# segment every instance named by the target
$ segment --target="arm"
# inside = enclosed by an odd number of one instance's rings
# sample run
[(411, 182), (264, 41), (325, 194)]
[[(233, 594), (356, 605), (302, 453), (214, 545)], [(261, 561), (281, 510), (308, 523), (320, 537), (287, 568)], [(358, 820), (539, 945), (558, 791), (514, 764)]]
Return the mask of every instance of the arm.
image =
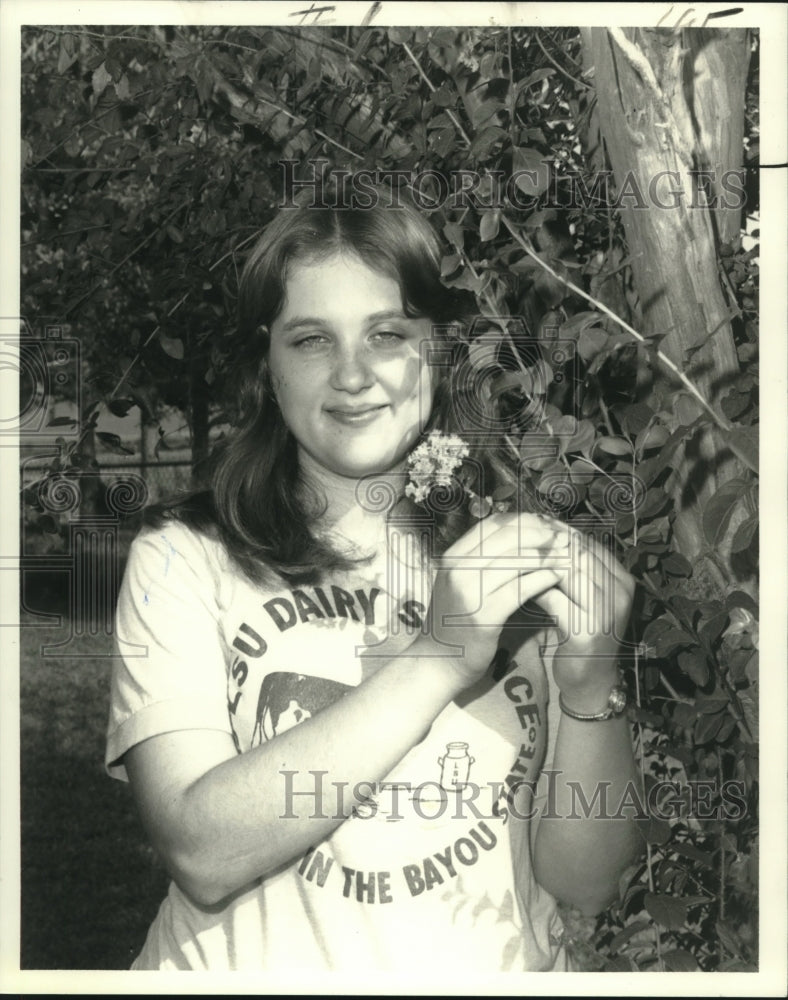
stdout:
[[(617, 814), (623, 800), (631, 803), (633, 791), (640, 797), (640, 782), (635, 765), (629, 724), (625, 716), (602, 721), (578, 721), (561, 712), (549, 783), (549, 808), (539, 821), (534, 841), (534, 869), (538, 882), (558, 898), (589, 914), (600, 912), (614, 897), (621, 872), (642, 852), (642, 840), (635, 824), (632, 807), (623, 809), (619, 818), (604, 818)], [(609, 692), (617, 681), (617, 637), (622, 635), (630, 613), (634, 582), (608, 554), (586, 538), (581, 548), (575, 549), (571, 569), (558, 588), (538, 600), (556, 618), (563, 641), (557, 648), (552, 667), (555, 681), (567, 706), (576, 713), (593, 714), (605, 709)]]
[[(183, 730), (154, 737), (132, 747), (125, 756), (126, 768), (147, 830), (179, 886), (200, 903), (210, 906), (328, 837), (363, 799), (368, 787), (362, 783), (379, 781), (424, 735), (432, 721), (459, 690), (457, 675), (443, 659), (406, 657), (390, 661), (351, 693), (273, 740), (238, 756), (230, 735), (215, 731)], [(286, 801), (285, 771), (293, 771), (292, 789), (315, 791), (314, 770), (322, 771), (321, 794)], [(346, 782), (339, 812), (336, 789), (337, 782)], [(417, 676), (418, 700), (413, 696)]]
[[(376, 673), (336, 703), (265, 744), (238, 756), (229, 735), (217, 731), (180, 729), (139, 742), (125, 753), (125, 764), (148, 832), (179, 885), (200, 904), (212, 905), (297, 856), (332, 833), (369, 789), (352, 794), (357, 784), (380, 781), (423, 736), (435, 718), (449, 702), (484, 673), (495, 652), (500, 626), (521, 602), (555, 585), (558, 575), (549, 569), (535, 569), (523, 582), (515, 569), (499, 574), (479, 605), (478, 573), (439, 570), (432, 595), (430, 635), (420, 635), (406, 656), (385, 662)], [(282, 818), (286, 810), (284, 771), (293, 771), (295, 790), (315, 788), (311, 770), (322, 770), (323, 800), (299, 798), (291, 805), (296, 818)], [(480, 531), (473, 531), (446, 553), (478, 559)], [(499, 548), (511, 547), (511, 521), (491, 520), (483, 530), (497, 539)], [(531, 527), (533, 545), (543, 543), (550, 532), (542, 524)], [(336, 784), (345, 782), (344, 809), (337, 814)], [(463, 643), (463, 655), (446, 657), (446, 643)], [(463, 626), (443, 623), (447, 614), (463, 615)]]

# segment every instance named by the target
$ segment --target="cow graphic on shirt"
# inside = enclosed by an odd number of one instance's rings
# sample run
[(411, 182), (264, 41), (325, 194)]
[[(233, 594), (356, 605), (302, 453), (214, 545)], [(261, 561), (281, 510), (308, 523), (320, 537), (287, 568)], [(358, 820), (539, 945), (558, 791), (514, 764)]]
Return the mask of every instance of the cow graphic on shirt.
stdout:
[(268, 741), (314, 715), (338, 700), (351, 690), (352, 686), (320, 677), (294, 672), (277, 671), (266, 675), (262, 683), (258, 699), (255, 725), (251, 745), (255, 746)]

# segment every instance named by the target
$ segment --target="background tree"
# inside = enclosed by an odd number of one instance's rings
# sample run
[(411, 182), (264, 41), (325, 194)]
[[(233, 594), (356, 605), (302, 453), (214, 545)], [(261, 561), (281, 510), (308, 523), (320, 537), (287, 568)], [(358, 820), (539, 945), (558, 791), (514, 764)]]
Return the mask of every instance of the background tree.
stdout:
[[(745, 32), (628, 32), (490, 28), (88, 27), (27, 28), (23, 35), (23, 310), (31, 325), (67, 321), (84, 346), (90, 390), (79, 439), (64, 447), (55, 472), (65, 476), (95, 462), (90, 439), (105, 407), (120, 416), (136, 407), (152, 422), (165, 402), (182, 408), (190, 423), (195, 462), (207, 451), (209, 422), (223, 420), (221, 388), (233, 357), (233, 309), (243, 254), (281, 202), (284, 159), (296, 181), (312, 181), (317, 158), (331, 171), (404, 171), (444, 240), (443, 278), (476, 294), (483, 325), (471, 332), (467, 351), (483, 392), (514, 419), (506, 445), (521, 464), (525, 502), (586, 524), (614, 524), (618, 555), (641, 581), (636, 654), (626, 670), (636, 697), (633, 730), (646, 783), (715, 781), (707, 813), (655, 808), (643, 821), (647, 860), (626, 873), (618, 902), (596, 923), (567, 914), (570, 945), (584, 968), (747, 969), (757, 963), (757, 717), (757, 493), (757, 249), (742, 248), (741, 201), (729, 208), (706, 205), (689, 170), (712, 166), (711, 191), (757, 142), (757, 38)], [(652, 179), (662, 170), (676, 170), (677, 207), (655, 209), (653, 197), (668, 198), (672, 182), (652, 190)], [(468, 198), (451, 198), (441, 182), (466, 171)], [(721, 789), (737, 780), (739, 816)]]

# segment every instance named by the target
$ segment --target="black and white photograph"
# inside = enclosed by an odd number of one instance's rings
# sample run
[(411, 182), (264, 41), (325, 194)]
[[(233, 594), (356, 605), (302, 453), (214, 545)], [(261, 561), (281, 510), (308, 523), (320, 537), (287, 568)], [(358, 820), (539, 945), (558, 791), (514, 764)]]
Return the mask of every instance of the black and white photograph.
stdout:
[(3, 992), (337, 994), (786, 995), (786, 363), (786, 58), (786, 5), (309, 2), (7, 2), (0, 6), (3, 84), (0, 578)]

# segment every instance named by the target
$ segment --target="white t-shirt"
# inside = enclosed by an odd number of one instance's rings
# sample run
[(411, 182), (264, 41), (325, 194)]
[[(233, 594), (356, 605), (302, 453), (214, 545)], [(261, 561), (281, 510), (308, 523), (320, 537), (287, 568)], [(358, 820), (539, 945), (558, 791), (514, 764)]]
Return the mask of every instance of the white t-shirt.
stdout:
[[(566, 969), (561, 926), (554, 899), (534, 881), (524, 800), (506, 795), (518, 782), (536, 779), (546, 753), (548, 682), (536, 640), (517, 648), (521, 638), (506, 642), (516, 655), (438, 715), (428, 733), (370, 793), (368, 801), (321, 842), (215, 907), (200, 907), (173, 882), (133, 969), (400, 972), (443, 964), (454, 973)], [(233, 566), (221, 544), (174, 521), (144, 532), (133, 542), (118, 604), (116, 636), (120, 655), (114, 666), (106, 762), (109, 773), (125, 780), (122, 757), (131, 746), (155, 735), (183, 729), (212, 729), (230, 732), (239, 754), (276, 736), (345, 695), (390, 656), (406, 655), (429, 605), (429, 581), (399, 544), (380, 545), (381, 558), (313, 586), (255, 586)], [(317, 784), (324, 780), (318, 760), (311, 774), (282, 773), (280, 787), (259, 790), (281, 803), (281, 819), (314, 814)], [(339, 810), (346, 790), (335, 786)], [(418, 677), (414, 674), (413, 697), (418, 698)]]

